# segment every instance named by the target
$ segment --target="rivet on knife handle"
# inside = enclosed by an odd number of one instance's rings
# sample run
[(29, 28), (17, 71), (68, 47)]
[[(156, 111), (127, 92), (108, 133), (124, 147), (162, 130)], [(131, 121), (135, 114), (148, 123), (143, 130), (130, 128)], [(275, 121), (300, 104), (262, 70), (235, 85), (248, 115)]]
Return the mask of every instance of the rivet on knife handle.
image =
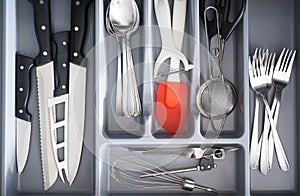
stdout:
[(56, 50), (54, 64), (54, 71), (57, 78), (55, 85), (54, 96), (56, 97), (61, 95), (68, 94), (69, 90), (69, 51), (68, 53), (69, 47), (69, 33), (67, 30), (66, 32), (62, 32), (54, 34), (53, 37), (53, 41), (56, 47)]
[(31, 120), (31, 115), (28, 111), (27, 108), (30, 91), (30, 72), (33, 65), (33, 59), (30, 58), (22, 55), (16, 54), (16, 87), (15, 85), (16, 91), (16, 97), (15, 101), (16, 101), (15, 113), (16, 117), (24, 120), (30, 122)]
[(51, 40), (49, 39), (51, 36), (51, 24), (50, 20), (51, 16), (50, 11), (50, 0), (27, 0), (33, 5), (34, 9), (34, 22), (36, 34), (40, 49), (39, 53), (35, 60), (36, 62), (36, 66), (43, 65), (51, 61), (52, 59), (52, 55)]
[[(88, 8), (89, 4), (93, 2), (93, 0), (72, 0), (71, 22), (71, 29), (70, 46), (71, 50), (70, 57), (70, 61), (74, 63), (75, 64), (80, 65), (84, 59), (84, 55), (82, 53), (83, 44), (85, 37), (86, 26), (87, 20), (86, 21), (87, 15), (86, 17), (87, 13), (86, 9)], [(78, 13), (83, 13), (81, 14)]]

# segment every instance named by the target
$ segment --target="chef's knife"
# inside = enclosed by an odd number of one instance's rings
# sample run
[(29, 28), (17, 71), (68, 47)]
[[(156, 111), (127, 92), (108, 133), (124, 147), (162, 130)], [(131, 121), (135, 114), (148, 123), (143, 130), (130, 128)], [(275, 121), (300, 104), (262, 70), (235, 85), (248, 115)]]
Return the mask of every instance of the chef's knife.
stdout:
[(38, 99), (39, 115), (40, 131), (41, 153), (43, 176), (44, 189), (47, 190), (53, 185), (56, 180), (57, 176), (57, 169), (56, 167), (52, 149), (51, 142), (50, 125), (48, 105), (48, 98), (53, 97), (54, 85), (54, 73), (51, 43), (51, 26), (50, 19), (51, 21), (50, 8), (50, 0), (29, 0), (33, 6), (34, 10), (34, 19), (36, 36), (38, 41), (39, 47), (39, 53), (36, 57), (35, 60), (37, 79), (37, 87)]
[(85, 115), (86, 81), (86, 62), (84, 62), (84, 56), (82, 52), (83, 48), (83, 44), (85, 39), (86, 29), (87, 19), (86, 21), (87, 14), (87, 10), (89, 5), (94, 0), (72, 0), (71, 13), (71, 22), (70, 45), (70, 60), (69, 83), (69, 120), (68, 155), (69, 155), (68, 160), (68, 170), (69, 176), (68, 180), (70, 185), (72, 184), (76, 176), (80, 162), (81, 156), (83, 139), (84, 135)]
[[(68, 159), (68, 137), (69, 133), (68, 124), (68, 119), (69, 93), (68, 95), (69, 84), (69, 31), (55, 33), (52, 38), (53, 42), (55, 45), (54, 68), (54, 72), (56, 77), (55, 84), (54, 97), (49, 99), (48, 102), (50, 117), (50, 123), (52, 143), (53, 150), (56, 164), (60, 178), (65, 183), (63, 172), (64, 169), (67, 179), (68, 177), (68, 171), (67, 167)], [(62, 115), (55, 115), (60, 114)]]
[(16, 90), (15, 97), (15, 106), (16, 126), (17, 132), (16, 130), (17, 138), (17, 166), (19, 175), (21, 174), (26, 164), (30, 145), (31, 127), (31, 115), (27, 109), (30, 91), (30, 72), (33, 65), (33, 59), (22, 55), (16, 54), (16, 75), (15, 92)]

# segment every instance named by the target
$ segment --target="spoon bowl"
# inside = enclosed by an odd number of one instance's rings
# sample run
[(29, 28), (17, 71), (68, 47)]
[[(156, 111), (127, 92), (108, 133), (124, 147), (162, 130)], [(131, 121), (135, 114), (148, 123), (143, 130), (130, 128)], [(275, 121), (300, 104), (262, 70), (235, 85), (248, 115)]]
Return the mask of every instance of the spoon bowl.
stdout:
[(108, 16), (111, 24), (112, 30), (115, 32), (119, 32), (121, 36), (122, 35), (124, 34), (125, 35), (130, 31), (136, 26), (137, 18), (137, 14), (135, 4), (136, 3), (131, 0), (113, 0), (110, 2), (109, 9), (109, 14)]

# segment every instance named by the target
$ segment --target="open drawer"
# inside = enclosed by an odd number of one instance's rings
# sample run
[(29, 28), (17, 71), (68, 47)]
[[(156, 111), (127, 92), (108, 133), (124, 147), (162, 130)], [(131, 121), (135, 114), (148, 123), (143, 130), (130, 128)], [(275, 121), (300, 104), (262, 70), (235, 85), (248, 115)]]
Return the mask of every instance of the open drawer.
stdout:
[[(209, 78), (206, 60), (206, 41), (203, 21), (200, 10), (201, 0), (188, 0), (183, 51), (190, 63), (194, 64), (194, 69), (180, 75), (188, 85), (189, 93), (185, 130), (183, 134), (170, 134), (159, 124), (155, 113), (156, 93), (158, 83), (166, 78), (154, 79), (153, 74), (154, 64), (162, 46), (154, 8), (154, 0), (135, 0), (140, 13), (140, 24), (137, 32), (132, 35), (132, 51), (139, 92), (142, 103), (142, 115), (132, 118), (127, 118), (116, 115), (115, 107), (117, 74), (117, 40), (107, 32), (105, 25), (106, 10), (110, 0), (95, 0), (88, 10), (88, 21), (89, 27), (85, 50), (90, 64), (87, 69), (86, 124), (84, 142), (80, 166), (76, 179), (72, 185), (64, 184), (59, 178), (47, 192), (43, 190), (39, 137), (37, 97), (35, 78), (37, 72), (32, 72), (32, 91), (29, 103), (29, 110), (32, 114), (32, 137), (28, 161), (24, 172), (19, 177), (16, 166), (16, 145), (14, 88), (15, 68), (15, 52), (33, 57), (37, 54), (38, 48), (34, 32), (32, 7), (27, 0), (5, 0), (0, 3), (2, 8), (1, 33), (1, 65), (0, 69), (1, 79), (1, 117), (0, 121), (1, 129), (1, 195), (42, 195), (46, 194), (61, 195), (69, 194), (76, 195), (99, 195), (103, 196), (146, 195), (207, 195), (207, 191), (195, 190), (191, 192), (182, 190), (178, 187), (168, 187), (161, 189), (136, 190), (122, 185), (110, 175), (114, 161), (127, 156), (142, 156), (141, 152), (133, 152), (127, 149), (131, 147), (148, 148), (197, 147), (204, 146), (223, 147), (229, 146), (238, 147), (238, 151), (228, 152), (224, 160), (216, 161), (217, 168), (205, 172), (197, 171), (182, 174), (178, 176), (194, 179), (195, 183), (218, 189), (218, 195), (299, 195), (300, 177), (298, 166), (300, 151), (296, 141), (300, 139), (298, 118), (300, 106), (298, 103), (300, 79), (296, 77), (300, 72), (299, 66), (300, 60), (297, 56), (290, 83), (283, 92), (281, 109), (278, 124), (279, 135), (290, 163), (290, 169), (286, 173), (280, 170), (275, 157), (272, 170), (265, 176), (258, 171), (250, 169), (249, 156), (255, 96), (249, 84), (248, 67), (248, 56), (254, 53), (255, 48), (268, 48), (279, 55), (283, 47), (300, 50), (300, 13), (296, 11), (300, 6), (300, 2), (296, 0), (248, 0), (246, 10), (243, 18), (225, 45), (224, 61), (222, 65), (223, 75), (235, 85), (238, 96), (236, 107), (226, 120), (223, 131), (217, 134), (210, 129), (210, 121), (201, 115), (197, 107), (196, 95), (201, 85)], [(70, 0), (51, 0), (52, 8), (53, 32), (69, 30)], [(144, 156), (150, 160), (167, 168), (185, 168), (197, 165), (199, 160), (166, 155), (164, 156)], [(236, 0), (232, 8), (238, 9)], [(175, 0), (169, 0), (171, 6)], [(261, 114), (260, 125), (263, 119)]]

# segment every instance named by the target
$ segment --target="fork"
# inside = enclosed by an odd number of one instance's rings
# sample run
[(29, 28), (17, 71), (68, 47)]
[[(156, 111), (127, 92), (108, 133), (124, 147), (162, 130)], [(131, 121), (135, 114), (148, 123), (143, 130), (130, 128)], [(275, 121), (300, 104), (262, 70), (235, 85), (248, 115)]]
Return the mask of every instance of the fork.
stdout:
[[(262, 173), (266, 175), (269, 170), (268, 163), (268, 132), (263, 132), (262, 136), (262, 140), (258, 144), (253, 142), (257, 142), (258, 138), (258, 111), (256, 111), (256, 120), (254, 125), (252, 126), (257, 130), (253, 130), (252, 145), (251, 154), (250, 152), (252, 163), (252, 168), (257, 168), (258, 166), (259, 154), (261, 158), (260, 167)], [(275, 54), (269, 54), (268, 49), (266, 50), (259, 49), (258, 52), (258, 57), (256, 56), (257, 54), (257, 48), (253, 59), (253, 63), (254, 63), (256, 68), (259, 68), (259, 74), (261, 74), (263, 79), (261, 82), (265, 85), (262, 93), (266, 99), (268, 93), (272, 86), (272, 79), (275, 56)], [(268, 116), (266, 110), (265, 113), (265, 120), (268, 120)], [(257, 95), (258, 99), (259, 95)]]
[[(274, 117), (274, 121), (275, 125), (277, 124), (280, 106), (281, 96), (283, 90), (287, 85), (289, 83), (292, 69), (293, 66), (296, 53), (296, 50), (291, 50), (287, 49), (287, 50), (284, 48), (281, 53), (276, 65), (275, 68), (273, 76), (273, 84), (275, 88), (275, 95), (273, 100), (271, 112)], [(274, 133), (271, 133), (269, 137), (269, 169), (273, 168), (272, 167), (274, 150)], [(268, 120), (266, 120), (264, 126), (264, 132), (269, 132), (270, 126), (270, 124)], [(286, 166), (288, 167), (281, 167), (282, 171), (286, 171), (289, 169), (289, 165)]]
[[(261, 147), (261, 139), (258, 143), (258, 135), (259, 131), (258, 128), (259, 110), (260, 104), (259, 99), (259, 95), (256, 95), (255, 98), (255, 108), (253, 125), (252, 130), (251, 144), (250, 155), (250, 167), (253, 169), (257, 169), (258, 167), (259, 160)], [(256, 48), (253, 58), (252, 64), (255, 64), (255, 67), (257, 63), (258, 63), (262, 64), (265, 59), (266, 55), (267, 52), (268, 54), (268, 50), (262, 49), (264, 50)], [(269, 118), (268, 117), (265, 112), (265, 118)]]
[[(272, 75), (271, 70), (274, 70), (272, 69), (272, 65), (270, 62), (265, 65), (267, 66), (262, 66), (262, 64), (256, 63), (255, 62), (252, 66), (251, 59), (250, 57), (249, 60), (249, 74), (250, 82), (252, 89), (257, 93), (255, 94), (260, 95), (265, 105), (265, 108), (267, 112), (271, 127), (271, 129), (273, 136), (275, 147), (277, 154), (279, 164), (281, 168), (289, 168), (289, 164), (282, 145), (280, 139), (278, 135), (276, 126), (272, 117), (271, 111), (265, 96), (266, 90), (268, 86), (270, 79), (272, 82)], [(268, 162), (262, 162), (261, 166), (263, 171), (263, 172), (268, 171)]]

